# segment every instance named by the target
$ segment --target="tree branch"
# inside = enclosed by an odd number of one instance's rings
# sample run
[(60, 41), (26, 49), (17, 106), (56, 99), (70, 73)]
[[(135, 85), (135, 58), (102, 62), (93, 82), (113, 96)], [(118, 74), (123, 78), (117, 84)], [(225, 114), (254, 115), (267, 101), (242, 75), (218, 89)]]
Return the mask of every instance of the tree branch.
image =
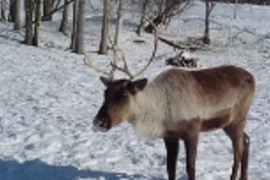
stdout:
[[(71, 0), (67, 2), (61, 6), (52, 10), (52, 11), (47, 14), (44, 15), (40, 18), (43, 20), (47, 17), (59, 11), (65, 7), (66, 6), (73, 2), (73, 0)], [(36, 23), (35, 21), (34, 23)]]
[(174, 42), (161, 37), (158, 37), (158, 39), (164, 43), (177, 49), (184, 50), (187, 48), (185, 47), (184, 47), (174, 43)]

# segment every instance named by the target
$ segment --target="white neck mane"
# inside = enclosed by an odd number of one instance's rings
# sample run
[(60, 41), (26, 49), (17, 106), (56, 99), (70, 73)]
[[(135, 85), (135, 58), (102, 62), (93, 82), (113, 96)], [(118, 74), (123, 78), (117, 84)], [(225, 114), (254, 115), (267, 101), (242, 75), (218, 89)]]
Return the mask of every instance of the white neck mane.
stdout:
[(162, 137), (164, 134), (165, 129), (163, 123), (165, 113), (161, 111), (165, 109), (165, 108), (161, 107), (165, 105), (164, 102), (159, 101), (156, 97), (157, 97), (160, 92), (156, 88), (152, 87), (155, 85), (149, 84), (143, 91), (138, 93), (135, 100), (136, 102), (136, 108), (134, 116), (130, 119), (130, 122), (135, 130), (140, 136), (151, 139)]

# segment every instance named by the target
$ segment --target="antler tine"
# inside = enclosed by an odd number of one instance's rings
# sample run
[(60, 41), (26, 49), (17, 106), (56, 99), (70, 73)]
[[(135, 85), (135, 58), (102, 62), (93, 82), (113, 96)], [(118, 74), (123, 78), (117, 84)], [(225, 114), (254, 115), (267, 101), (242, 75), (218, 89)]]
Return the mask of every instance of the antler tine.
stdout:
[(147, 63), (140, 71), (135, 74), (133, 78), (138, 76), (144, 72), (150, 65), (153, 61), (156, 53), (157, 52), (158, 44), (158, 30), (157, 26), (153, 23), (154, 22), (147, 17), (148, 16), (143, 15), (143, 18), (151, 24), (154, 28), (154, 50), (153, 48), (152, 54), (148, 62)]
[[(111, 62), (110, 64), (112, 67), (112, 69), (120, 71), (127, 75), (130, 79), (133, 79), (133, 75), (129, 69), (127, 63), (127, 62), (124, 55), (120, 49), (116, 49), (116, 46), (113, 46), (112, 49), (114, 54), (114, 58)], [(124, 65), (124, 67), (123, 68), (118, 66), (117, 64), (118, 62), (117, 51), (119, 51), (120, 52), (122, 56), (121, 60), (123, 61)]]
[(124, 68), (118, 66), (111, 62), (111, 66), (117, 70), (118, 70), (124, 73), (128, 76), (129, 76), (130, 79), (133, 79), (134, 77), (125, 64), (124, 63)]
[(113, 78), (111, 73), (108, 72), (102, 69), (101, 69), (94, 65), (92, 63), (90, 60), (90, 59), (85, 53), (84, 56), (84, 64), (89, 67), (91, 68), (97, 72), (109, 77), (111, 79)]

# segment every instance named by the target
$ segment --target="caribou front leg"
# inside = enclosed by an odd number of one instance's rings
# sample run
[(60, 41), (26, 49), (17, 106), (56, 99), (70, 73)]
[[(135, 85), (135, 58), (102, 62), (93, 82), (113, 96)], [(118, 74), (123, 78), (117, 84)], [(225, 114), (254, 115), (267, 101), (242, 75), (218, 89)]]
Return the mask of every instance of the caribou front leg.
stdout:
[(168, 180), (175, 180), (176, 170), (177, 159), (179, 147), (179, 139), (177, 138), (164, 138), (164, 141), (167, 153), (167, 168)]
[(186, 153), (186, 171), (188, 176), (188, 180), (194, 180), (196, 179), (196, 175), (195, 171), (196, 163), (197, 150), (198, 138), (199, 132), (192, 132), (192, 133), (187, 135), (184, 140), (185, 147)]

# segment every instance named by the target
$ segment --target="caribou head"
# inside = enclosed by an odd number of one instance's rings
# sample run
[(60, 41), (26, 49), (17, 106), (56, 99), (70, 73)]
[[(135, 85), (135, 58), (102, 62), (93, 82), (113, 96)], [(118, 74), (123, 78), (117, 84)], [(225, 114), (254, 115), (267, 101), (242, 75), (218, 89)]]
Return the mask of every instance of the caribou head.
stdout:
[(136, 107), (135, 98), (136, 98), (136, 94), (144, 89), (147, 83), (147, 79), (142, 79), (134, 81), (128, 80), (129, 79), (124, 79), (113, 81), (109, 79), (102, 77), (101, 80), (106, 87), (106, 89), (104, 92), (104, 101), (93, 122), (94, 127), (102, 131), (107, 131), (114, 126), (115, 126), (128, 119), (132, 116), (135, 111)]

